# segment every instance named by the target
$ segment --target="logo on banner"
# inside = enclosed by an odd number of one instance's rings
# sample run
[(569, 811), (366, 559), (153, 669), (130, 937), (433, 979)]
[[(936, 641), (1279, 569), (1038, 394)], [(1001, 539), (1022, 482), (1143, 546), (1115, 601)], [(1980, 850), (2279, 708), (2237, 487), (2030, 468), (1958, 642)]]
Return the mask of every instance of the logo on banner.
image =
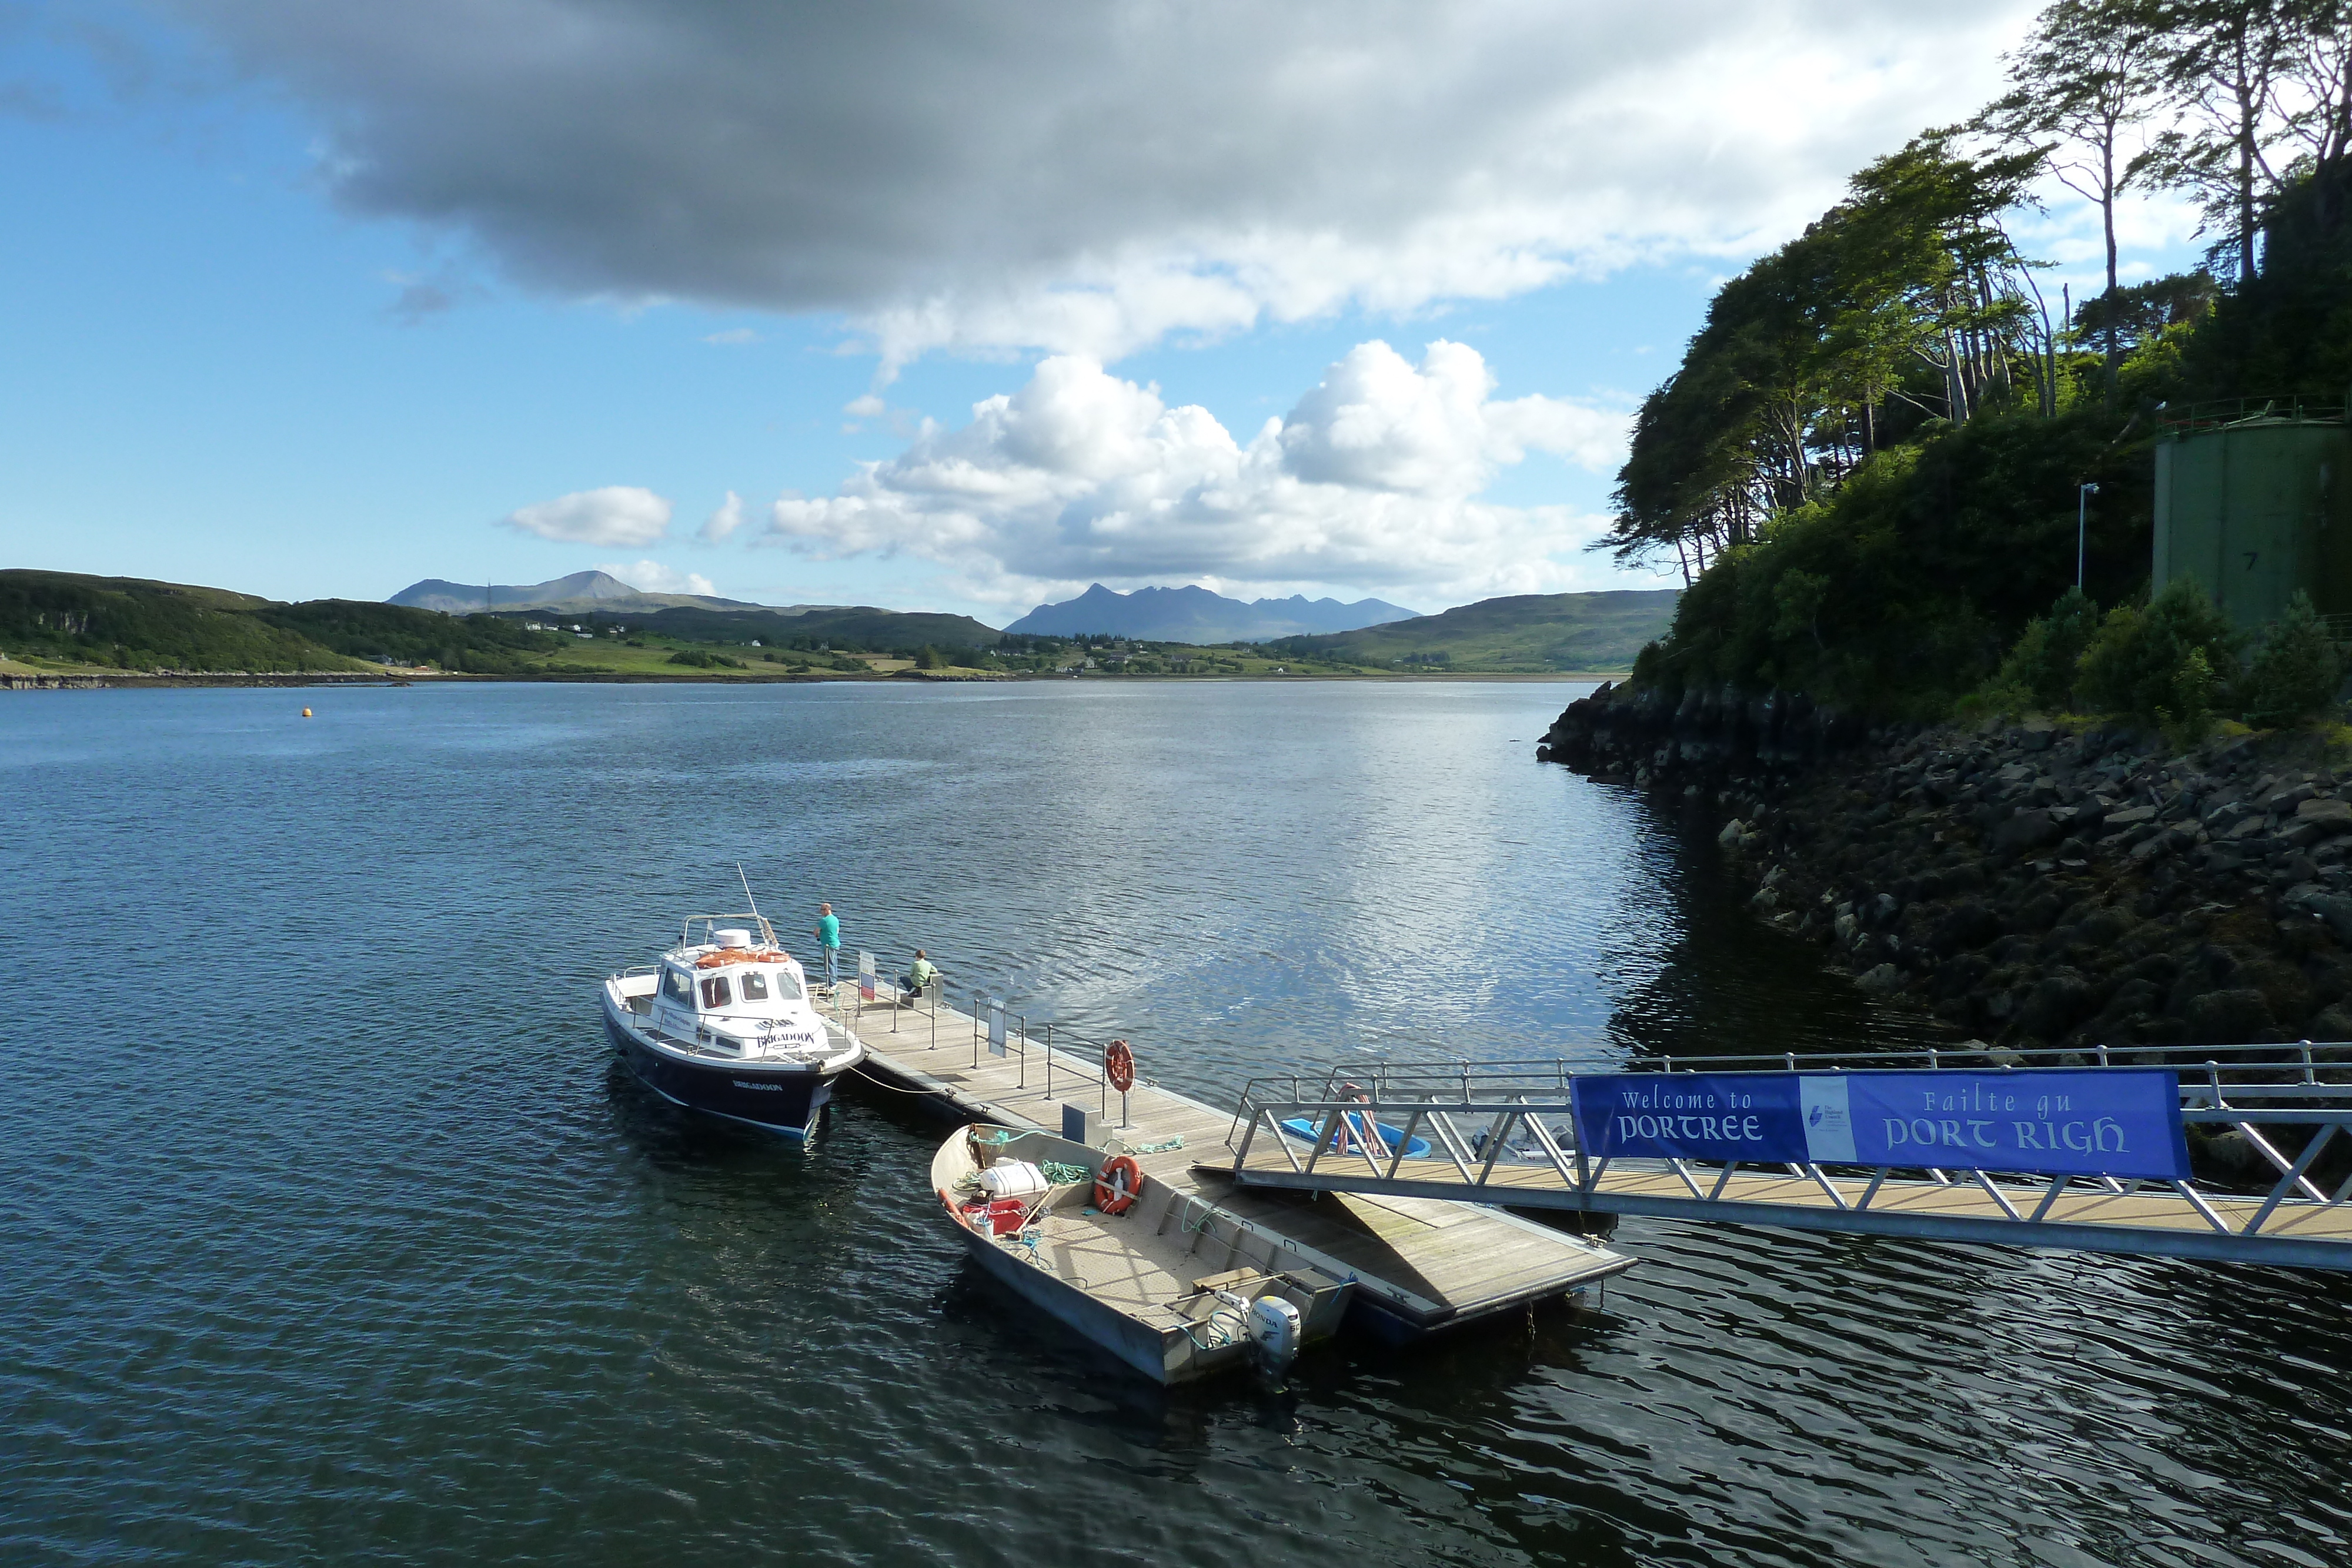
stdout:
[(1640, 1074), (1579, 1077), (1572, 1087), (1578, 1132), (1587, 1155), (1766, 1164), (1828, 1164), (2178, 1180), (2189, 1175), (2176, 1076), (2156, 1070), (1968, 1071), (1925, 1070), (1832, 1073)]

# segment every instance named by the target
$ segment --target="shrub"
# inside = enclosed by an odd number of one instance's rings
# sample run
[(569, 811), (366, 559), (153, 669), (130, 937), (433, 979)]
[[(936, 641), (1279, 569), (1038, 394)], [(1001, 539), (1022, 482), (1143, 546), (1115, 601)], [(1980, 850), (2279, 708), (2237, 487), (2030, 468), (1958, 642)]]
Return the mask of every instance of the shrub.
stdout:
[(2284, 615), (2266, 630), (2265, 639), (2237, 692), (2245, 722), (2258, 727), (2276, 727), (2303, 722), (2321, 716), (2332, 706), (2344, 673), (2341, 657), (2308, 597), (2299, 590), (2292, 596)]
[(2077, 665), (2076, 689), (2098, 711), (2125, 714), (2170, 730), (2193, 723), (2202, 734), (2221, 674), (2237, 671), (2237, 635), (2193, 578), (2176, 578), (2141, 611), (2126, 606), (2108, 612)]
[(2099, 628), (2097, 606), (2077, 588), (2069, 588), (2053, 604), (2048, 615), (2032, 620), (1994, 675), (1959, 705), (1963, 716), (2018, 713), (2030, 710), (2057, 711), (2068, 706), (2074, 687), (2078, 664)]

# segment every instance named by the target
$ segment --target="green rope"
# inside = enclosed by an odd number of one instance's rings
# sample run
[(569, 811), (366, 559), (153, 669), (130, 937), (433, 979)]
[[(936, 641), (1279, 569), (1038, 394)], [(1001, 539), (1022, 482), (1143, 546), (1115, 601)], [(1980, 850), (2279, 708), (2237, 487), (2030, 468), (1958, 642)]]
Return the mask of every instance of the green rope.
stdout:
[(1131, 1155), (1145, 1155), (1181, 1149), (1184, 1142), (1181, 1134), (1158, 1143), (1146, 1145), (1129, 1145), (1126, 1151)]
[(1059, 1162), (1046, 1161), (1041, 1164), (1041, 1169), (1050, 1184), (1058, 1186), (1081, 1185), (1093, 1180), (1093, 1173), (1084, 1166)]

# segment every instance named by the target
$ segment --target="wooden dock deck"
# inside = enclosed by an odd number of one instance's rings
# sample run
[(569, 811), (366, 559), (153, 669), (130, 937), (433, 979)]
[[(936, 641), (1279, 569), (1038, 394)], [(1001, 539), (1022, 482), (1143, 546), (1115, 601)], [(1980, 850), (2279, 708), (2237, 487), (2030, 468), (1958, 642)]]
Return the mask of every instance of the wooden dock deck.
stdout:
[[(2056, 1191), (2017, 1185), (1792, 1173), (1776, 1169), (1676, 1171), (1662, 1161), (1612, 1161), (1587, 1188), (1579, 1187), (1549, 1163), (1498, 1163), (1472, 1183), (1446, 1158), (1403, 1158), (1374, 1167), (1360, 1157), (1326, 1156), (1312, 1174), (1300, 1168), (1307, 1149), (1259, 1131), (1239, 1169), (1248, 1191), (1370, 1190), (1432, 1197), (1469, 1193), (1526, 1207), (1692, 1218), (1706, 1221), (2130, 1253), (2352, 1268), (2352, 1204), (2272, 1205), (2261, 1196), (2201, 1194), (2202, 1210), (2167, 1186), (2113, 1192), (2087, 1184)], [(2258, 1235), (2250, 1228), (2258, 1214), (2263, 1222)]]
[[(1182, 1139), (1181, 1147), (1135, 1156), (1147, 1177), (1198, 1197), (1244, 1226), (1285, 1239), (1339, 1278), (1358, 1281), (1356, 1309), (1373, 1331), (1406, 1339), (1569, 1292), (1631, 1267), (1634, 1260), (1559, 1229), (1480, 1205), (1389, 1195), (1296, 1193), (1235, 1187), (1231, 1178), (1230, 1113), (1139, 1078), (1126, 1099), (1130, 1124), (1119, 1127), (1120, 1095), (1111, 1091), (1104, 1127), (1131, 1147)], [(886, 986), (876, 1002), (860, 1005), (854, 986), (845, 982), (826, 1016), (855, 1033), (869, 1053), (858, 1071), (872, 1092), (911, 1097), (942, 1118), (1063, 1132), (1066, 1102), (1097, 1110), (1105, 1103), (1099, 1062), (1015, 1038), (1002, 1057), (991, 1053), (969, 1013), (895, 1007)]]

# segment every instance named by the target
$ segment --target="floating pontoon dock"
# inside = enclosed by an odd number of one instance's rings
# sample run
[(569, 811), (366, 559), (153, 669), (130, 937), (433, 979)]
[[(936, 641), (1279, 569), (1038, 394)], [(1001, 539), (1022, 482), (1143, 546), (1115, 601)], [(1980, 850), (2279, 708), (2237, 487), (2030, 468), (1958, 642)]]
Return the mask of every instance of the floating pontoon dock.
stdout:
[(844, 982), (827, 1015), (865, 1042), (868, 1057), (845, 1082), (864, 1079), (871, 1089), (911, 1097), (942, 1118), (1063, 1133), (1067, 1103), (1097, 1111), (1101, 1132), (1116, 1134), (1132, 1151), (1181, 1138), (1181, 1147), (1134, 1155), (1148, 1178), (1211, 1204), (1220, 1216), (1201, 1232), (1196, 1250), (1202, 1275), (1261, 1260), (1274, 1238), (1304, 1253), (1335, 1278), (1358, 1281), (1351, 1318), (1376, 1333), (1404, 1339), (1563, 1295), (1631, 1267), (1635, 1260), (1562, 1230), (1475, 1204), (1389, 1195), (1286, 1193), (1237, 1188), (1231, 1179), (1233, 1114), (1139, 1079), (1124, 1099), (1129, 1124), (1120, 1126), (1122, 1095), (1106, 1086), (1099, 1060), (1050, 1048), (1020, 1030), (998, 1029), (1004, 1053), (996, 1055), (986, 1023), (947, 1007), (898, 1008), (886, 984), (874, 1002), (862, 1003), (854, 983)]

